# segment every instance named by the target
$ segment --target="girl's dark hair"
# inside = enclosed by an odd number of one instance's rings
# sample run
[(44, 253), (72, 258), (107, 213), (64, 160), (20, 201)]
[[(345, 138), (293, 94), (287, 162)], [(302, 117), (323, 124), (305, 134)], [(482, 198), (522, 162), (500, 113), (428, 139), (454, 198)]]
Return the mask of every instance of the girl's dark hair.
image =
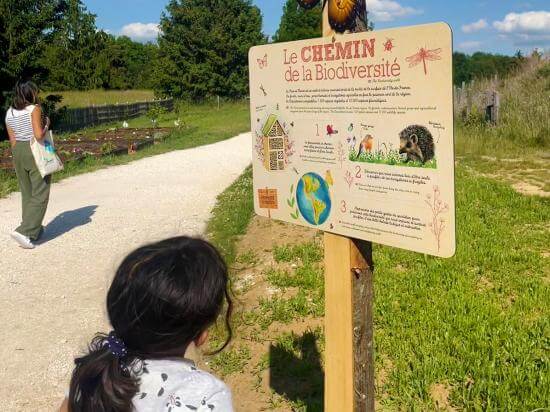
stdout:
[(13, 107), (17, 110), (22, 110), (29, 105), (34, 104), (39, 104), (38, 94), (39, 90), (35, 83), (31, 81), (20, 81), (16, 83), (14, 92)]
[(180, 357), (184, 355), (186, 348), (217, 320), (226, 302), (225, 324), (228, 331), (228, 339), (216, 353), (224, 349), (230, 341), (232, 334), (230, 323), (232, 303), (228, 289), (229, 282), (226, 264), (217, 250), (209, 243), (202, 239), (186, 237), (176, 237), (138, 248), (126, 257), (117, 270), (107, 296), (107, 307), (109, 319), (116, 335), (125, 343), (128, 353), (120, 360), (106, 346), (106, 335), (98, 334), (90, 344), (88, 354), (75, 360), (76, 366), (72, 375), (69, 398), (69, 412), (128, 412), (132, 410), (132, 399), (139, 390), (139, 367), (141, 360)]

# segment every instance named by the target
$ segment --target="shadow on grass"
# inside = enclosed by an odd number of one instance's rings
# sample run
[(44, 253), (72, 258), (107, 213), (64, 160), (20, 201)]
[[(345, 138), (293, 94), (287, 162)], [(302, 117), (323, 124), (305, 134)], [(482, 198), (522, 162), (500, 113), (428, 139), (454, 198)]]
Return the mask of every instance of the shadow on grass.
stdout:
[(295, 404), (300, 410), (313, 411), (323, 411), (324, 395), (324, 374), (317, 342), (319, 336), (310, 331), (300, 336), (292, 335), (287, 339), (270, 345), (270, 385), (272, 390)]
[(76, 228), (92, 222), (91, 218), (94, 214), (98, 206), (96, 205), (92, 205), (69, 211), (64, 212), (55, 217), (45, 228), (44, 235), (36, 244), (42, 244), (61, 236)]

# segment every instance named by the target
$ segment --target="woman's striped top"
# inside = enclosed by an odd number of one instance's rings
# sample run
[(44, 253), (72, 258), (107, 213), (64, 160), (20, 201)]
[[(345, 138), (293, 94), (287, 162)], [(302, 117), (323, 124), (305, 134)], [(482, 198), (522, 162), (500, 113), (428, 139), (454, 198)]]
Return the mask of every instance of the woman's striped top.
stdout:
[(32, 113), (36, 106), (34, 105), (30, 105), (22, 110), (18, 110), (11, 107), (7, 110), (6, 117), (6, 124), (15, 134), (17, 141), (30, 141), (34, 137), (34, 133), (32, 123)]

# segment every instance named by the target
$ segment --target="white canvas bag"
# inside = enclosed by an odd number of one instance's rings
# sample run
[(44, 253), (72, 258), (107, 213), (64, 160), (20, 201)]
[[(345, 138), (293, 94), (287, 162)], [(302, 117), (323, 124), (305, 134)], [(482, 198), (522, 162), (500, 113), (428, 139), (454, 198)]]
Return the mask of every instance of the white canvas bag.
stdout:
[(58, 171), (63, 170), (63, 164), (55, 152), (53, 133), (48, 130), (42, 141), (38, 141), (33, 137), (31, 140), (30, 145), (33, 156), (38, 169), (42, 177), (44, 177)]

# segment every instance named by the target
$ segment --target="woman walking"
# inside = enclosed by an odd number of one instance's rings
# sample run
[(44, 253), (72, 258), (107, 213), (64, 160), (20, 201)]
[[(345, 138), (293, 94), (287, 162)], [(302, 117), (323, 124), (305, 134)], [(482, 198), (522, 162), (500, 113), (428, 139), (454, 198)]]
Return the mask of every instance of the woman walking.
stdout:
[(49, 128), (49, 120), (46, 116), (44, 123), (42, 119), (42, 113), (38, 98), (38, 87), (30, 81), (16, 83), (15, 94), (12, 105), (8, 110), (6, 116), (6, 125), (11, 145), (14, 162), (22, 199), (22, 224), (10, 235), (22, 248), (31, 249), (35, 247), (33, 242), (39, 239), (43, 231), (42, 223), (48, 205), (50, 189), (50, 176), (42, 177), (36, 165), (30, 146), (31, 139), (42, 140)]

